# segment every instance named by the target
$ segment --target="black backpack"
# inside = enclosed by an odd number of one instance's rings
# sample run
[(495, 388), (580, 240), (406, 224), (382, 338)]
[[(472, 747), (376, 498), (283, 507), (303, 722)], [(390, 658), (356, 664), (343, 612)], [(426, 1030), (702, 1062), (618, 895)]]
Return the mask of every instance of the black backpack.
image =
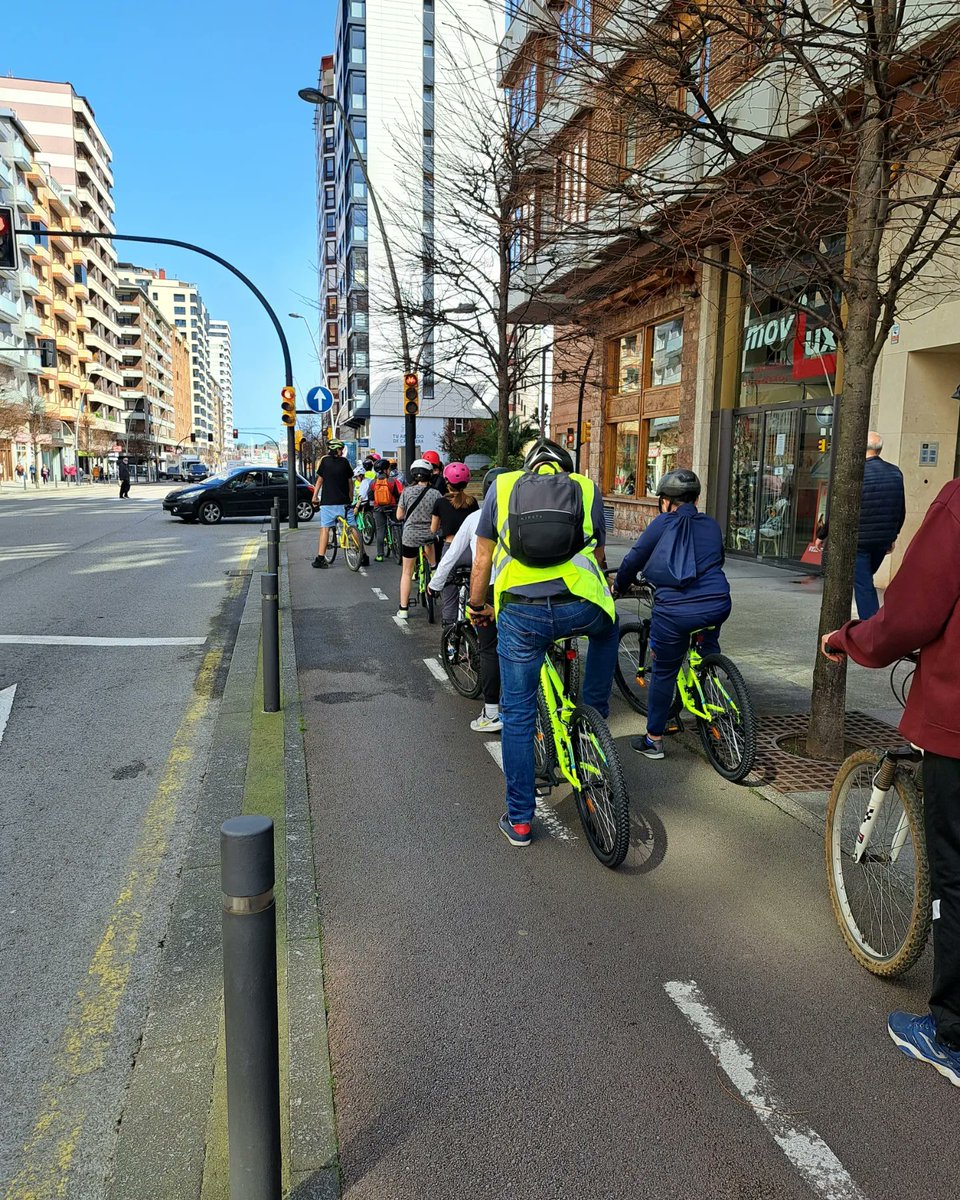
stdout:
[(568, 562), (585, 546), (583, 493), (577, 482), (564, 472), (542, 474), (523, 472), (510, 493), (508, 519), (510, 555), (524, 565), (533, 568), (553, 567)]

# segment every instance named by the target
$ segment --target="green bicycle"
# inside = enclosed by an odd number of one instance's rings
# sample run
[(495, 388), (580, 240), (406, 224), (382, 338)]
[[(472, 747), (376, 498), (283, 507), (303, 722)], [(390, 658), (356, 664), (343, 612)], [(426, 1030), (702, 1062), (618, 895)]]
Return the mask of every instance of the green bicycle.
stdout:
[[(696, 720), (701, 742), (711, 764), (721, 777), (738, 783), (750, 773), (755, 761), (757, 721), (748, 688), (737, 666), (723, 654), (701, 655), (702, 629), (692, 633), (687, 658), (679, 672), (672, 716), (686, 709)], [(619, 691), (634, 710), (646, 716), (652, 664), (652, 650), (650, 642), (650, 618), (620, 618), (618, 657), (615, 678)], [(628, 593), (642, 603), (652, 604), (653, 587), (645, 580)]]
[(372, 514), (369, 509), (361, 507), (356, 510), (357, 527), (360, 533), (363, 543), (367, 546), (372, 544), (376, 536), (375, 525)]
[(327, 560), (330, 565), (334, 563), (339, 548), (343, 550), (346, 563), (349, 569), (354, 572), (358, 572), (364, 557), (364, 550), (357, 528), (349, 524), (345, 516), (341, 514), (337, 516), (327, 547)]
[(402, 563), (402, 545), (401, 541), (402, 523), (397, 521), (390, 510), (388, 514), (384, 542), (384, 555), (385, 559), (392, 555), (398, 564)]
[(423, 605), (426, 609), (429, 624), (435, 624), (435, 601), (434, 594), (429, 590), (428, 585), (433, 569), (426, 555), (424, 546), (420, 546), (416, 557), (411, 587), (410, 603)]
[[(574, 789), (578, 813), (591, 851), (604, 866), (613, 869), (622, 863), (629, 847), (630, 822), (629, 798), (618, 753), (607, 723), (593, 707), (573, 702), (552, 655), (547, 654), (542, 667), (537, 702), (534, 754), (536, 775), (551, 787), (559, 784), (558, 772)], [(572, 659), (567, 657), (572, 638), (556, 643), (563, 648), (564, 675), (569, 676)]]

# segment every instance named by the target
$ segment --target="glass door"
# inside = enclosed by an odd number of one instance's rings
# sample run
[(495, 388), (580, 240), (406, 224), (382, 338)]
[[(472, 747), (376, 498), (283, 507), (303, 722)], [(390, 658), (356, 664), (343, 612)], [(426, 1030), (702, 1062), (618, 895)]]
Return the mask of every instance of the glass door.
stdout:
[(761, 412), (749, 413), (737, 413), (734, 419), (726, 545), (729, 550), (756, 554), (758, 488), (760, 468), (760, 447), (763, 418)]
[(799, 452), (795, 477), (795, 493), (792, 525), (785, 555), (793, 561), (802, 561), (814, 566), (821, 565), (822, 555), (813, 544), (826, 518), (831, 466), (831, 452), (833, 433), (833, 405), (822, 405), (802, 410)]
[(796, 472), (800, 411), (796, 409), (768, 409), (764, 415), (761, 474), (759, 484), (759, 503), (756, 553), (758, 557), (779, 559), (790, 557), (790, 533), (792, 529), (796, 498)]

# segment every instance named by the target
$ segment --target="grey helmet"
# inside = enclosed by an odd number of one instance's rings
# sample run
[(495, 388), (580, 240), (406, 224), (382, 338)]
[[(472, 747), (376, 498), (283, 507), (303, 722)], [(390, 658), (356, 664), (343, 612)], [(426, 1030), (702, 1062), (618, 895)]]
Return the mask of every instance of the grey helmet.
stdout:
[(678, 468), (664, 474), (657, 485), (656, 491), (657, 497), (663, 497), (680, 502), (696, 502), (701, 492), (701, 483), (695, 472), (686, 468)]

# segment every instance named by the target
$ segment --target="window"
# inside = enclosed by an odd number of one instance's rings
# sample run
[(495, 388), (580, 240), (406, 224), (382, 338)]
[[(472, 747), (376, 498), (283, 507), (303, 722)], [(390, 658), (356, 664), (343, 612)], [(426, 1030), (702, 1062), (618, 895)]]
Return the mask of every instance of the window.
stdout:
[(452, 421), (453, 429), (453, 433), (459, 436), (467, 432), (467, 418), (454, 418)]
[(175, 302), (186, 302), (186, 295), (183, 293), (176, 293), (173, 298)]
[(331, 209), (335, 207), (335, 188), (331, 185), (326, 185), (324, 188), (324, 207), (327, 209)]
[(434, 58), (434, 42), (431, 40), (424, 40), (423, 45), (423, 54), (424, 58)]
[(610, 490), (613, 495), (628, 495), (632, 496), (636, 494), (636, 474), (639, 445), (640, 425), (638, 420), (621, 422), (615, 426), (613, 479)]
[(329, 349), (327, 353), (327, 366), (328, 370), (333, 371), (337, 370), (338, 366), (338, 354), (336, 349)]
[(587, 219), (587, 134), (584, 130), (574, 143), (561, 153), (557, 166), (555, 211), (558, 222), (581, 223)]
[(336, 262), (336, 242), (332, 240), (327, 240), (325, 243), (325, 262), (328, 264), (332, 264)]
[(638, 116), (634, 111), (624, 121), (622, 127), (622, 139), (624, 150), (624, 170), (629, 173), (636, 169), (640, 160), (640, 125)]
[(326, 316), (329, 318), (336, 318), (338, 311), (338, 301), (336, 295), (328, 295), (326, 299)]
[(526, 132), (535, 124), (537, 117), (537, 63), (533, 62), (520, 81), (510, 92), (510, 120), (514, 131), (520, 133)]
[(365, 61), (365, 31), (363, 27), (351, 27), (349, 34), (349, 43), (350, 51), (349, 60), (352, 65), (363, 65)]
[(353, 112), (364, 112), (366, 108), (366, 77), (363, 73), (352, 72), (349, 79), (348, 111)]
[(174, 315), (185, 315), (186, 311), (185, 306), (174, 306)]
[(326, 327), (326, 340), (328, 346), (334, 346), (337, 344), (338, 336), (338, 327), (336, 323), (328, 323)]
[(177, 319), (175, 322), (176, 327), (182, 329), (186, 327), (186, 319)]
[(559, 71), (564, 71), (590, 49), (590, 18), (591, 0), (568, 0), (558, 18), (558, 34), (557, 67)]
[(688, 60), (688, 72), (684, 107), (688, 116), (703, 121), (703, 103), (709, 103), (709, 80), (711, 45), (711, 38), (707, 34), (702, 45)]
[(336, 217), (334, 213), (327, 213), (325, 216), (325, 232), (329, 234), (335, 233), (336, 229)]
[(672, 470), (678, 465), (677, 460), (679, 433), (679, 414), (674, 414), (669, 416), (654, 418), (647, 422), (645, 487), (647, 495), (654, 495), (658, 484), (663, 475)]
[(681, 316), (654, 326), (652, 333), (650, 387), (670, 386), (680, 383), (683, 334), (683, 322)]

